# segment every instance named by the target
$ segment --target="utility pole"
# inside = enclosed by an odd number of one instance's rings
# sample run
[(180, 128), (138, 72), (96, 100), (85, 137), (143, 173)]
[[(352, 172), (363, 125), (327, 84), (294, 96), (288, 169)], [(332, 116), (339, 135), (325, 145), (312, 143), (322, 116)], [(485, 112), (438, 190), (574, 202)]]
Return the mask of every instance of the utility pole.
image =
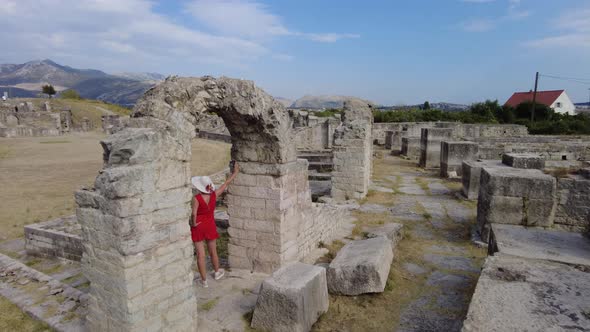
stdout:
[(535, 107), (537, 91), (538, 84), (539, 72), (536, 72), (535, 83), (533, 97), (531, 109), (531, 121), (534, 121), (535, 119)]

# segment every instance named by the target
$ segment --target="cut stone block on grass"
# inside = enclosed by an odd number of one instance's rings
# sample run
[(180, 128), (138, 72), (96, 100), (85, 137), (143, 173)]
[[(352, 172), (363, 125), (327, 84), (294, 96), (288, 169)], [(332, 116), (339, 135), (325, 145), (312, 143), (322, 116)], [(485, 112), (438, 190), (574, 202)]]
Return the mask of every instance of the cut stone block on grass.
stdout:
[(547, 261), (505, 256), (501, 255), (487, 258), (481, 275), (476, 286), (462, 330), (464, 332), (489, 331), (588, 331), (590, 324), (590, 318), (587, 313), (590, 294), (590, 274), (573, 266)]
[(321, 267), (296, 262), (278, 269), (270, 278), (263, 281), (254, 312), (251, 327), (266, 331), (283, 331), (287, 332), (296, 331), (309, 331), (318, 318), (328, 310), (329, 302), (326, 278), (326, 270)]
[(330, 264), (327, 271), (328, 287), (330, 293), (345, 295), (356, 295), (368, 293), (379, 293), (384, 291), (393, 258), (392, 245), (390, 240), (382, 236), (364, 240), (353, 241), (345, 245), (338, 253), (336, 257)]
[(515, 168), (530, 169), (543, 169), (545, 166), (545, 159), (538, 154), (526, 153), (507, 153), (502, 156), (502, 161), (505, 165), (510, 166)]
[(403, 236), (403, 224), (395, 223), (390, 223), (374, 229), (368, 232), (367, 235), (368, 238), (384, 237), (388, 238), (391, 242), (392, 250), (394, 250), (398, 243), (402, 240)]
[(443, 141), (441, 144), (441, 154), (440, 165), (441, 169), (440, 176), (446, 178), (451, 177), (451, 173), (454, 172), (455, 176), (460, 176), (462, 173), (462, 162), (476, 159), (479, 145), (477, 143), (466, 141)]
[(575, 265), (584, 265), (590, 267), (590, 239), (582, 234), (555, 230), (551, 230), (536, 228), (526, 228), (522, 226), (495, 224), (491, 226), (490, 251), (499, 253), (503, 255), (508, 255), (534, 259), (548, 260)]

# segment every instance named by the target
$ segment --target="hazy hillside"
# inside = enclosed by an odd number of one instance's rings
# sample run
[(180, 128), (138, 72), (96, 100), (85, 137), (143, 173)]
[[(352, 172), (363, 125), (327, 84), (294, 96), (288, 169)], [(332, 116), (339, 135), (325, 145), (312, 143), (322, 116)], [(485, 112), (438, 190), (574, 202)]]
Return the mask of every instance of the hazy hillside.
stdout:
[(321, 109), (324, 108), (342, 108), (344, 100), (351, 98), (359, 99), (373, 105), (375, 104), (373, 102), (354, 97), (344, 96), (325, 95), (317, 96), (306, 95), (292, 103), (290, 107), (293, 108)]
[(85, 80), (73, 86), (72, 89), (76, 90), (81, 96), (85, 98), (101, 100), (107, 102), (127, 106), (131, 106), (150, 88), (155, 85), (155, 83), (139, 81), (114, 77), (105, 77)]
[(0, 95), (10, 87), (10, 97), (32, 97), (39, 96), (42, 84), (52, 84), (58, 92), (70, 88), (76, 90), (83, 98), (96, 99), (127, 106), (134, 105), (136, 101), (148, 89), (163, 79), (163, 75), (155, 73), (132, 73), (128, 72), (111, 75), (98, 70), (90, 69), (78, 69), (61, 65), (47, 59), (38, 61), (32, 61), (22, 64), (0, 64)]
[(294, 101), (286, 98), (278, 97), (273, 97), (274, 99), (282, 104), (286, 107), (290, 107), (293, 102)]

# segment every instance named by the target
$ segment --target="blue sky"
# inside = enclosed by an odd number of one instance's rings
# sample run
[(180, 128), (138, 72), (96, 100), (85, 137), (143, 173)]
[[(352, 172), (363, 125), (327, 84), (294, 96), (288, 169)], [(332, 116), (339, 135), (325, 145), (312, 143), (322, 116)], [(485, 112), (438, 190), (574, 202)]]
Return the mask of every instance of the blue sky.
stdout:
[[(488, 98), (504, 102), (512, 92), (532, 89), (535, 71), (556, 76), (590, 79), (590, 0), (496, 0), (330, 1), (308, 0), (286, 1), (222, 0), (161, 1), (133, 0), (3, 0), (0, 6), (0, 37), (3, 42), (0, 63), (20, 63), (35, 59), (49, 58), (57, 62), (75, 67), (100, 69), (108, 72), (145, 71), (189, 76), (222, 75), (253, 80), (272, 95), (294, 99), (307, 94), (331, 94), (359, 96), (383, 104), (411, 104), (425, 101), (470, 103)], [(590, 85), (541, 77), (539, 89), (565, 89), (575, 103), (588, 101)]]

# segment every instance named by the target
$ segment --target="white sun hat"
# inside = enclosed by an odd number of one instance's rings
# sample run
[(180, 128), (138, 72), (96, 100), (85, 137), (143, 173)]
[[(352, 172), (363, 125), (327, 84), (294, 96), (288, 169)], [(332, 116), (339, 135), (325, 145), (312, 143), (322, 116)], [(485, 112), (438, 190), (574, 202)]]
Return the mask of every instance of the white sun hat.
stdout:
[(210, 184), (213, 191), (215, 190), (215, 186), (211, 179), (207, 176), (196, 176), (191, 178), (191, 182), (194, 188), (195, 188), (200, 192), (205, 193), (209, 193), (206, 189)]

